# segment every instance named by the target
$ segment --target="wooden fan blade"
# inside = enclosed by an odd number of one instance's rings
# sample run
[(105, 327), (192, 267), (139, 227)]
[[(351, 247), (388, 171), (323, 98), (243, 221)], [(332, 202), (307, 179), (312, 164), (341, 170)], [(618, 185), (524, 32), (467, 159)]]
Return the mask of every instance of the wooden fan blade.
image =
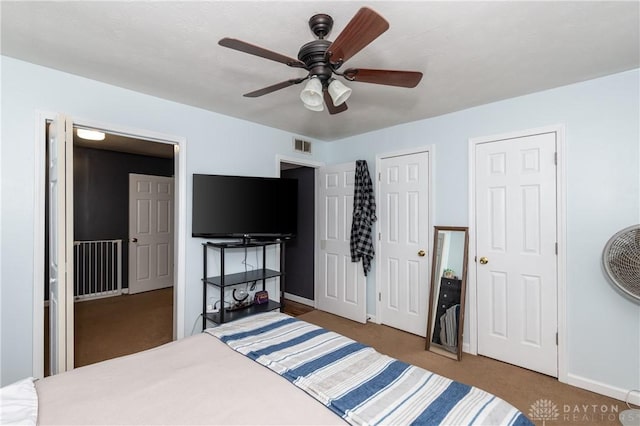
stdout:
[(388, 29), (389, 25), (387, 21), (371, 9), (362, 7), (328, 48), (327, 53), (329, 61), (337, 68), (361, 50)]
[(223, 38), (218, 43), (219, 45), (246, 53), (250, 54), (282, 63), (291, 67), (305, 68), (305, 64), (299, 60), (265, 49), (261, 47), (244, 42), (243, 41), (231, 38)]
[(388, 70), (362, 69), (351, 68), (346, 70), (345, 70), (343, 74), (347, 80), (361, 82), (412, 88), (417, 86), (423, 76), (422, 72)]
[(348, 108), (346, 104), (347, 103), (343, 103), (338, 106), (335, 106), (331, 97), (328, 92), (326, 86), (323, 90), (324, 100), (328, 111), (331, 115), (339, 113), (347, 110)]
[(292, 79), (275, 84), (243, 95), (245, 97), (249, 97), (253, 98), (262, 96), (287, 87), (294, 85), (306, 80), (306, 76), (305, 78), (296, 79)]

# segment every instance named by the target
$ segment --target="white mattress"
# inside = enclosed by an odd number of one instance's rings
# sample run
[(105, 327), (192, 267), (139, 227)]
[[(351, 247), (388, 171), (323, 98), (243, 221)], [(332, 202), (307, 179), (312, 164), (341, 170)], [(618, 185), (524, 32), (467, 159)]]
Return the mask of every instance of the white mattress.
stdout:
[(90, 425), (99, 424), (196, 424), (325, 425), (346, 424), (337, 415), (280, 376), (231, 349), (217, 339), (207, 334), (199, 334), (146, 351), (84, 367), (37, 381), (36, 386), (39, 401), (38, 424)]

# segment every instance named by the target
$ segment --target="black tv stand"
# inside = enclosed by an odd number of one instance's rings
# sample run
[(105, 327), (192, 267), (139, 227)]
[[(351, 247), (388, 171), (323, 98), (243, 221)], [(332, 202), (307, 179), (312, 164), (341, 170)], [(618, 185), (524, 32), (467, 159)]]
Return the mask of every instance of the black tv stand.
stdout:
[[(246, 235), (240, 241), (232, 242), (209, 242), (203, 243), (203, 307), (202, 314), (203, 320), (202, 324), (203, 330), (207, 327), (207, 320), (217, 324), (221, 324), (259, 313), (280, 309), (281, 312), (284, 307), (285, 282), (284, 275), (284, 258), (285, 243), (282, 239), (258, 241)], [(262, 281), (262, 290), (266, 290), (266, 280), (272, 278), (279, 278), (279, 294), (274, 301), (270, 298), (277, 295), (271, 295), (267, 303), (259, 304), (253, 304), (237, 309), (227, 310), (225, 304), (225, 288), (248, 283)], [(262, 249), (262, 267), (243, 272), (227, 274), (225, 270), (225, 252), (229, 250), (252, 248)], [(280, 245), (280, 260), (279, 270), (266, 269), (266, 248), (273, 245)], [(220, 275), (209, 277), (207, 259), (208, 250), (220, 250)], [(220, 290), (219, 308), (213, 312), (207, 312), (207, 289), (211, 286)]]

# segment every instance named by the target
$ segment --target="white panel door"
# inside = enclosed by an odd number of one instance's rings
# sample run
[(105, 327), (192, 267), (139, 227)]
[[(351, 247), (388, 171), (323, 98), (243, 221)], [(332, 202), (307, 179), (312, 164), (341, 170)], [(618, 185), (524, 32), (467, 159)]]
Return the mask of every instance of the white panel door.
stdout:
[(384, 158), (380, 161), (379, 180), (379, 216), (380, 250), (378, 264), (380, 271), (378, 275), (380, 292), (379, 297), (380, 319), (381, 323), (421, 336), (426, 336), (429, 287), (429, 171), (429, 152), (418, 153)]
[(478, 353), (532, 370), (557, 377), (557, 311), (556, 198), (555, 133), (542, 134), (479, 144), (476, 148), (476, 260), (478, 325)]
[(129, 293), (136, 293), (169, 287), (173, 285), (174, 277), (173, 253), (174, 241), (173, 223), (174, 205), (174, 179), (170, 177), (130, 174), (129, 181)]
[(350, 237), (352, 218), (355, 175), (355, 162), (319, 169), (318, 189), (317, 222), (320, 245), (318, 252), (318, 279), (315, 294), (316, 308), (328, 312), (362, 323), (366, 323), (366, 282), (361, 262), (351, 263), (350, 246)]
[(74, 349), (73, 259), (73, 125), (70, 119), (60, 113), (49, 127), (48, 150), (48, 159), (49, 237), (49, 289), (50, 341), (50, 371), (52, 375), (73, 369), (74, 365), (73, 347)]

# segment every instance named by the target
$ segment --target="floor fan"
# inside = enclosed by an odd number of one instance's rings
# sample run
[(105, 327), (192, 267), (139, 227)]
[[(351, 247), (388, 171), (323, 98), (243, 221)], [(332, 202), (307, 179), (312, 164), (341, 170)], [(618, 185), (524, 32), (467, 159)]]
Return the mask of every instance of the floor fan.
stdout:
[(640, 225), (633, 225), (618, 232), (611, 237), (605, 246), (603, 253), (603, 266), (608, 278), (613, 285), (625, 295), (636, 302), (640, 302)]
[[(611, 283), (626, 296), (635, 302), (640, 303), (640, 225), (636, 225), (623, 229), (612, 236), (605, 246), (603, 253), (603, 266), (607, 276)], [(626, 403), (629, 409), (622, 411), (619, 415), (619, 419), (623, 426), (637, 425), (640, 418), (640, 409), (631, 407), (629, 401), (631, 394), (635, 392), (640, 394), (640, 390), (632, 390), (627, 394)]]

